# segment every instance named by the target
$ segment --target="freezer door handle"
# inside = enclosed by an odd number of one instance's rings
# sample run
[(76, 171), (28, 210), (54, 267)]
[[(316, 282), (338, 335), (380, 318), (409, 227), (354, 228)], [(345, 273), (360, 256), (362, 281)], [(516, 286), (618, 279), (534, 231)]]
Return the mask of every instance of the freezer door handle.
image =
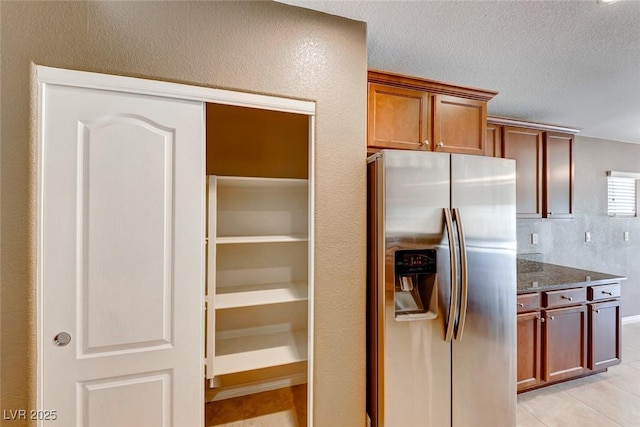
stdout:
[(464, 229), (461, 215), (458, 208), (453, 208), (453, 218), (456, 224), (460, 248), (460, 267), (461, 297), (459, 313), (459, 318), (455, 330), (455, 340), (461, 340), (463, 335), (466, 318), (468, 301), (468, 284), (467, 261), (467, 255)]
[(457, 258), (453, 230), (453, 221), (451, 211), (449, 208), (444, 208), (444, 214), (449, 243), (450, 265), (450, 281), (451, 285), (449, 309), (447, 322), (445, 325), (446, 330), (445, 335), (445, 341), (450, 342), (453, 338), (455, 322), (455, 310), (457, 306), (458, 293), (457, 288), (458, 279), (457, 276)]

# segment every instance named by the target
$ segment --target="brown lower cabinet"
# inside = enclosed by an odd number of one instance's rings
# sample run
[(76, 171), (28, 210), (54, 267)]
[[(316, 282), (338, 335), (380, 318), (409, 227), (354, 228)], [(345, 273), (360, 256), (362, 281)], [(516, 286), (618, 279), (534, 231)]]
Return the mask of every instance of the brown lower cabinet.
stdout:
[(542, 354), (541, 350), (542, 346), (541, 337), (541, 325), (545, 321), (540, 312), (525, 313), (518, 314), (517, 319), (517, 389), (519, 390), (535, 386), (541, 382), (541, 358)]
[(538, 292), (518, 295), (517, 338), (517, 388), (518, 392), (534, 389), (562, 381), (602, 371), (621, 362), (621, 320), (619, 283), (601, 285)]
[(543, 327), (544, 351), (544, 372), (543, 379), (548, 382), (561, 380), (581, 375), (585, 373), (587, 365), (587, 326), (586, 305), (577, 306), (543, 311), (546, 320)]
[(588, 305), (589, 329), (589, 356), (588, 367), (592, 370), (597, 370), (606, 368), (620, 363), (621, 359), (621, 323), (620, 300), (609, 301), (591, 304)]

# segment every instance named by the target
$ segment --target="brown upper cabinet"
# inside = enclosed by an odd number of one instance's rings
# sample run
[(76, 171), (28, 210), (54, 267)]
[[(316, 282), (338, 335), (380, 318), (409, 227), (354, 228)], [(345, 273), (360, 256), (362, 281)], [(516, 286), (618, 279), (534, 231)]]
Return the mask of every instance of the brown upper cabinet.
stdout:
[(519, 218), (542, 218), (542, 196), (543, 144), (542, 131), (533, 129), (505, 126), (503, 130), (503, 157), (516, 160), (516, 211)]
[(434, 112), (433, 117), (435, 150), (457, 153), (484, 155), (484, 148), (486, 141), (486, 128), (487, 102), (446, 95), (434, 95)]
[(486, 134), (485, 155), (492, 157), (502, 157), (503, 141), (502, 143), (503, 126), (491, 123), (487, 123)]
[(368, 148), (375, 149), (392, 148), (485, 155), (487, 103), (497, 92), (467, 87), (373, 70), (368, 71)]
[(419, 150), (429, 150), (431, 130), (429, 117), (431, 110), (431, 96), (425, 92), (373, 83), (369, 83), (368, 113), (369, 117), (368, 130), (368, 146), (374, 147)]
[(574, 135), (555, 132), (545, 132), (543, 137), (544, 151), (544, 182), (543, 213), (546, 218), (573, 218), (573, 188), (574, 184), (573, 147)]
[[(526, 122), (518, 120), (498, 117), (489, 117), (487, 127), (487, 146), (485, 150), (486, 155), (514, 159), (516, 160), (516, 209), (518, 218), (553, 218), (560, 219), (573, 218), (573, 194), (574, 178), (573, 151), (574, 133), (579, 130), (559, 126)], [(565, 130), (568, 132), (560, 132), (555, 129)]]

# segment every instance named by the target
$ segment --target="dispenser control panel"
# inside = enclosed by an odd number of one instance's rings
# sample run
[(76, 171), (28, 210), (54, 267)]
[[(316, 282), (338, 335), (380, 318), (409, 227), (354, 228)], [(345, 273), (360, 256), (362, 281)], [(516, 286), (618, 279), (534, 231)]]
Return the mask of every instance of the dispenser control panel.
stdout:
[(394, 255), (395, 275), (419, 274), (436, 273), (437, 271), (436, 255), (437, 251), (434, 249), (413, 249), (411, 250), (397, 250)]

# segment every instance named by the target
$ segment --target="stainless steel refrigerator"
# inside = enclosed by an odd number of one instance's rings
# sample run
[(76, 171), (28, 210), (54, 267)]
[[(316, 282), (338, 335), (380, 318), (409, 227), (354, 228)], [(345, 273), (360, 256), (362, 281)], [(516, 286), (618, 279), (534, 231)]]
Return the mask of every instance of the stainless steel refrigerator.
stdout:
[(516, 425), (516, 264), (515, 164), (513, 160), (443, 153), (384, 150), (368, 158), (368, 372), (367, 409), (374, 427), (507, 427)]

